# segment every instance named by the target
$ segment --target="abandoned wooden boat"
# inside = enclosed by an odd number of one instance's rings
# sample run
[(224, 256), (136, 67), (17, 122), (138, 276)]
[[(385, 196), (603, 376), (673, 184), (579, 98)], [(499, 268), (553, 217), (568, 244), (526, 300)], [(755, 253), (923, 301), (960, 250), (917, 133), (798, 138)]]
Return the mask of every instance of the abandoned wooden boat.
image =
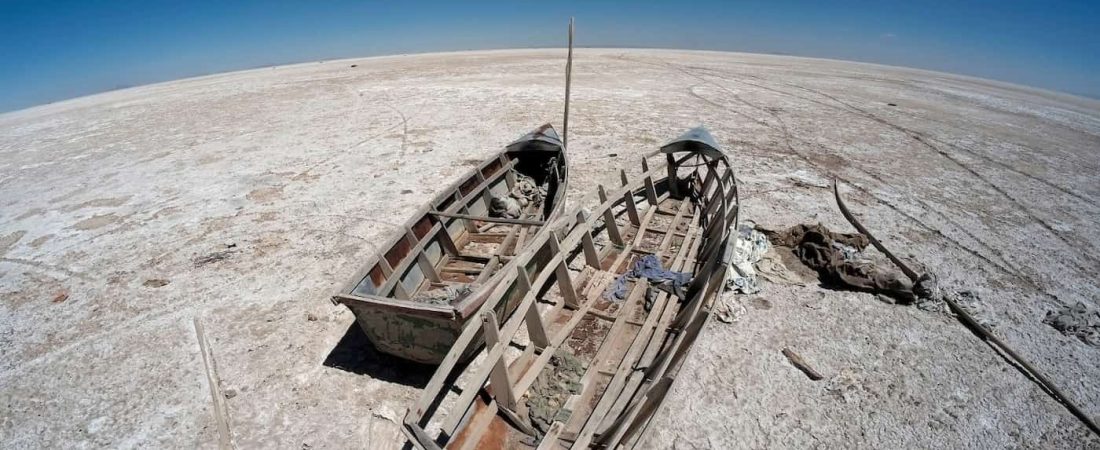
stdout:
[[(352, 311), (365, 334), (379, 351), (417, 362), (434, 364), (442, 360), (471, 316), (477, 312), (499, 279), (498, 270), (547, 229), (545, 224), (557, 217), (563, 208), (568, 176), (568, 167), (563, 143), (551, 126), (546, 124), (510, 144), (503, 150), (480, 164), (434, 198), (383, 246), (385, 250), (368, 260), (363, 270), (333, 298), (334, 303), (344, 304)], [(494, 304), (496, 315), (506, 318), (519, 300)]]
[[(634, 446), (675, 377), (687, 352), (708, 317), (716, 294), (724, 282), (728, 261), (730, 229), (736, 225), (738, 207), (736, 184), (729, 161), (705, 130), (695, 129), (660, 149), (666, 160), (661, 168), (650, 169), (643, 158), (643, 174), (633, 182), (621, 171), (623, 186), (612, 190), (598, 187), (599, 206), (590, 214), (567, 214), (560, 220), (565, 224), (539, 236), (534, 244), (517, 256), (478, 313), (479, 320), (471, 321), (432, 377), (418, 402), (407, 412), (402, 426), (409, 441), (420, 448), (574, 448)], [(520, 301), (511, 317), (503, 318), (496, 313), (498, 303), (510, 302), (519, 294)], [(473, 348), (481, 349), (470, 363), (462, 366), (458, 361)], [(484, 347), (477, 342), (477, 335), (484, 335)]]

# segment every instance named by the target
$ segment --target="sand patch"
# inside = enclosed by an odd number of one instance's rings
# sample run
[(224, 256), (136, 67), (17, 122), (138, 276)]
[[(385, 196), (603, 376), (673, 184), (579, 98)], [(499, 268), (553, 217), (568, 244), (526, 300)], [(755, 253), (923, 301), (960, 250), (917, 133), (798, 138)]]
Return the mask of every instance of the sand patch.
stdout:
[(36, 249), (40, 247), (54, 235), (48, 234), (39, 237), (31, 241), (28, 245), (32, 248)]
[(0, 255), (6, 254), (9, 248), (19, 241), (27, 232), (24, 230), (20, 230), (15, 232), (8, 234), (0, 238)]
[(267, 203), (282, 198), (282, 187), (266, 187), (253, 190), (246, 197), (254, 202), (261, 203)]
[(82, 230), (90, 230), (100, 228), (120, 221), (121, 217), (113, 213), (111, 214), (95, 215), (95, 216), (82, 220), (73, 225), (71, 228)]
[(123, 205), (132, 196), (124, 196), (126, 197), (106, 198), (94, 199), (78, 204), (65, 206), (61, 210), (65, 212), (72, 212), (86, 208), (105, 207), (115, 207)]
[(43, 214), (45, 210), (41, 208), (36, 208), (29, 210), (20, 215), (16, 217), (16, 220), (21, 220), (36, 216)]

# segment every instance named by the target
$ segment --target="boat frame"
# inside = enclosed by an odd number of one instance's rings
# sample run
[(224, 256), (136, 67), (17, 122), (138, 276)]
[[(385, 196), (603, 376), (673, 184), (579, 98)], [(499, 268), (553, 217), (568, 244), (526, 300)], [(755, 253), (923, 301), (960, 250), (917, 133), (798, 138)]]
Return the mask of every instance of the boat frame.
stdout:
[[(403, 429), (410, 442), (421, 448), (475, 448), (490, 431), (490, 425), (499, 415), (522, 434), (534, 433), (516, 411), (517, 405), (556, 351), (585, 317), (591, 314), (614, 323), (585, 373), (578, 402), (592, 402), (596, 377), (609, 379), (590, 415), (552, 424), (537, 448), (606, 446), (610, 448), (637, 440), (667, 392), (685, 356), (707, 320), (717, 291), (724, 283), (726, 265), (729, 261), (729, 230), (736, 225), (738, 214), (737, 187), (729, 161), (709, 138), (694, 141), (686, 135), (662, 149), (666, 154), (667, 177), (655, 180), (662, 167), (649, 168), (645, 157), (642, 161), (643, 174), (632, 183), (621, 170), (622, 186), (609, 191), (601, 185), (598, 189), (600, 204), (590, 216), (580, 213), (564, 217), (514, 260), (513, 268), (504, 273), (490, 297), (499, 300), (517, 291), (523, 295), (513, 314), (502, 321), (489, 300), (477, 311), (481, 323), (470, 322), (428, 383), (421, 396), (405, 416)], [(705, 204), (695, 204), (684, 198), (659, 250), (667, 251), (678, 221), (683, 221), (688, 204), (695, 207), (692, 225), (684, 235), (670, 270), (695, 269), (682, 306), (666, 293), (657, 294), (653, 307), (621, 360), (613, 365), (599, 358), (628, 319), (626, 310), (612, 317), (590, 308), (615, 277), (594, 270), (575, 273), (569, 263), (579, 258), (589, 268), (615, 270), (641, 239), (651, 218), (666, 198), (678, 195), (684, 181), (700, 184)], [(527, 343), (521, 355), (509, 362), (505, 355), (521, 330), (525, 330)], [(485, 349), (467, 367), (459, 367), (462, 356), (481, 345), (475, 337), (484, 336)], [(573, 312), (566, 323), (551, 334), (546, 319), (558, 320), (564, 308)], [(645, 294), (647, 283), (634, 283), (624, 306)], [(460, 392), (456, 401), (447, 403), (445, 417), (434, 417), (452, 389)], [(691, 158), (701, 162), (684, 179), (677, 174)], [(627, 237), (615, 219), (625, 217), (633, 235)], [(548, 302), (543, 294), (556, 288), (561, 299)], [(439, 425), (438, 438), (428, 436), (428, 424)], [(606, 264), (612, 249), (620, 249), (611, 266)], [(673, 157), (676, 151), (688, 152), (682, 159)], [(596, 240), (610, 242), (597, 250)], [(649, 207), (640, 212), (639, 199)], [(717, 157), (705, 149), (718, 151)]]

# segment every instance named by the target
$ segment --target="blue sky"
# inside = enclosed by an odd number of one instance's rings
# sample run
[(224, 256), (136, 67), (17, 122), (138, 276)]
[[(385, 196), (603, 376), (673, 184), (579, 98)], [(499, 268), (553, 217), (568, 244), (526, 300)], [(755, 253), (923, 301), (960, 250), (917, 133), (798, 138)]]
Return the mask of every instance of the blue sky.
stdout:
[(563, 46), (566, 18), (577, 17), (577, 45), (705, 49), (787, 54), (873, 62), (960, 73), (1100, 98), (1100, 1), (901, 1), (817, 1), (611, 2), (607, 1), (521, 2), (402, 1), (398, 2), (343, 1), (189, 2), (157, 1), (0, 1), (0, 111), (7, 111), (123, 87), (261, 66), (347, 57), (450, 50)]

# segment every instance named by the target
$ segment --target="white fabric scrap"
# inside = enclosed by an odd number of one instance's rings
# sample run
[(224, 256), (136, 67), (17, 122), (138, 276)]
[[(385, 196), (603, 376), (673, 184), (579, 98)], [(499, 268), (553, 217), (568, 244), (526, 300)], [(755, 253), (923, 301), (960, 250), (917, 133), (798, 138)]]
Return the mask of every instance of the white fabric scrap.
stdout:
[(742, 225), (738, 230), (733, 230), (736, 234), (736, 239), (732, 261), (728, 269), (727, 290), (732, 290), (744, 294), (753, 294), (760, 291), (754, 265), (761, 260), (770, 247), (770, 243), (765, 235), (755, 229), (755, 224), (750, 222)]

